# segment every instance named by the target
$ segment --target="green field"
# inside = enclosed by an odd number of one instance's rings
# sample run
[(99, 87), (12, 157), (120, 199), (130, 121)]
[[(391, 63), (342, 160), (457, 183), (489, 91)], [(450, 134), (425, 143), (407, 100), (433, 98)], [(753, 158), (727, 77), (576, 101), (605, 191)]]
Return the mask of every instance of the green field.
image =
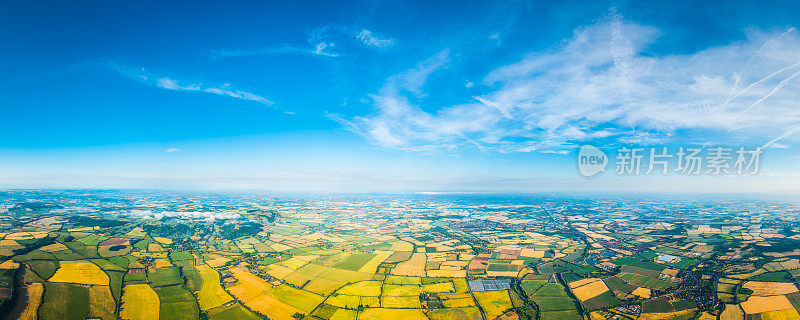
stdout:
[(91, 234), (87, 236), (79, 239), (78, 241), (82, 243), (87, 246), (96, 246), (101, 242), (107, 240), (108, 238), (92, 234)]
[(53, 319), (54, 320), (82, 320), (90, 317), (90, 308), (89, 299), (90, 295), (88, 287), (70, 284), (54, 283), (48, 282), (44, 284), (45, 290), (43, 298), (43, 302), (39, 309), (40, 319), (45, 320)]
[(539, 315), (541, 320), (581, 320), (582, 318), (576, 309), (571, 310), (555, 311), (547, 312), (543, 312)]
[(212, 310), (215, 312), (208, 312), (211, 314), (209, 319), (214, 320), (261, 320), (262, 318), (237, 303), (229, 307), (218, 307), (222, 310)]
[(64, 242), (63, 244), (73, 251), (77, 253), (86, 258), (101, 258), (97, 251), (97, 245), (91, 246), (87, 246), (80, 242), (76, 241), (71, 241), (69, 242)]
[(27, 262), (33, 272), (37, 274), (40, 278), (44, 279), (48, 279), (55, 273), (58, 268), (58, 262), (51, 260), (32, 260)]
[(156, 287), (173, 285), (178, 284), (183, 284), (183, 279), (180, 275), (180, 272), (177, 267), (166, 267), (157, 269), (148, 271), (147, 277), (152, 287)]
[(629, 273), (624, 273), (616, 276), (628, 283), (632, 285), (658, 290), (664, 290), (674, 285), (668, 282), (667, 282), (654, 278), (642, 275)]
[(169, 255), (169, 259), (173, 261), (193, 260), (194, 256), (189, 252), (183, 251), (179, 251), (177, 252), (170, 252)]
[(621, 292), (630, 293), (637, 288), (637, 287), (624, 282), (623, 280), (613, 276), (603, 279), (604, 283), (606, 284), (608, 288), (616, 293)]
[[(564, 287), (557, 283), (546, 283), (539, 288), (533, 295), (527, 295), (531, 300), (535, 302), (541, 312), (547, 312), (551, 315), (554, 316), (561, 314), (571, 314), (571, 312), (577, 313), (577, 310), (575, 302), (566, 292)], [(539, 285), (541, 283), (534, 282), (533, 286)], [(525, 280), (527, 281), (537, 281), (535, 280)]]
[(644, 302), (642, 308), (642, 313), (665, 313), (674, 312), (696, 308), (697, 306), (693, 301), (687, 300), (678, 300), (671, 302), (665, 298), (660, 298), (656, 299), (650, 300)]
[(523, 289), (528, 296), (532, 296), (533, 295), (543, 286), (548, 282), (545, 280), (523, 280), (521, 284), (522, 289)]
[(305, 311), (308, 314), (326, 298), (304, 290), (297, 289), (286, 285), (281, 285), (266, 292), (266, 295), (298, 309)]
[(563, 286), (557, 283), (547, 283), (540, 288), (534, 295), (537, 296), (567, 296)]
[(365, 264), (371, 260), (376, 255), (369, 253), (357, 253), (350, 255), (346, 258), (339, 262), (333, 265), (336, 268), (353, 271), (357, 271)]
[(429, 319), (434, 320), (448, 320), (452, 319), (467, 320), (478, 320), (482, 319), (480, 311), (477, 307), (462, 307), (460, 308), (434, 309), (428, 312)]
[(124, 276), (124, 280), (125, 282), (138, 281), (146, 281), (147, 279), (147, 273), (142, 269), (133, 269), (125, 274)]
[(554, 311), (576, 309), (575, 305), (573, 300), (568, 297), (560, 296), (536, 296), (531, 299), (540, 307), (540, 311)]
[(109, 277), (109, 285), (112, 293), (116, 301), (120, 301), (121, 297), (124, 274), (123, 272), (107, 271), (106, 273)]
[(126, 271), (126, 269), (105, 259), (89, 259), (89, 261), (99, 266), (102, 270), (107, 271), (122, 271), (122, 272)]
[(158, 296), (160, 301), (160, 318), (163, 319), (187, 319), (185, 320), (197, 319), (199, 314), (199, 309), (194, 297), (191, 293), (179, 285), (172, 285), (174, 286), (159, 287), (154, 289)]
[(616, 299), (613, 293), (609, 291), (607, 291), (597, 296), (582, 302), (584, 309), (589, 310), (593, 310), (604, 309), (608, 308), (622, 304), (622, 301)]
[(793, 278), (791, 276), (788, 272), (783, 271), (779, 272), (769, 272), (760, 274), (747, 279), (752, 281), (771, 282), (786, 282)]
[(622, 266), (631, 266), (660, 271), (664, 270), (667, 267), (648, 261), (643, 261), (639, 259), (632, 257), (625, 257), (612, 261), (612, 263)]

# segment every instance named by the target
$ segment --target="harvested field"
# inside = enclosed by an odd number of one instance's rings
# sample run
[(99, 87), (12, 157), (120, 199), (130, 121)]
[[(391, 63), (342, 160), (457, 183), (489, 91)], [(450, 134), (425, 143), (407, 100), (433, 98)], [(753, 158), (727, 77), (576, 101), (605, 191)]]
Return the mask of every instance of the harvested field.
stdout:
[(793, 309), (791, 302), (783, 295), (777, 295), (773, 296), (752, 296), (740, 305), (746, 314), (754, 314), (772, 311), (784, 310), (789, 309)]
[(390, 272), (394, 275), (413, 276), (423, 277), (426, 276), (425, 269), (426, 257), (425, 253), (414, 253), (409, 260), (400, 263)]
[(748, 289), (753, 290), (753, 295), (760, 296), (780, 295), (789, 293), (798, 292), (798, 288), (792, 283), (778, 282), (763, 282), (749, 281), (744, 283), (743, 287)]

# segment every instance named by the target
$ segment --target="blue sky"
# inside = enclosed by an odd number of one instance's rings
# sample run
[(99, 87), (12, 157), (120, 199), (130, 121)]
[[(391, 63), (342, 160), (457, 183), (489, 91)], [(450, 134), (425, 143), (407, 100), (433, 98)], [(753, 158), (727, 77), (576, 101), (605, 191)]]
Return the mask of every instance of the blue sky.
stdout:
[[(0, 108), (5, 120), (0, 128), (0, 186), (8, 188), (58, 187), (216, 189), (252, 188), (279, 191), (340, 191), (344, 192), (610, 190), (782, 192), (797, 190), (800, 173), (800, 78), (800, 5), (795, 1), (663, 1), (598, 1), (528, 2), (519, 1), (269, 2), (236, 3), (204, 2), (19, 2), (0, 3), (0, 73)], [(762, 170), (758, 177), (615, 177), (609, 174), (590, 180), (578, 176), (575, 163), (577, 148), (586, 143), (610, 150), (623, 146), (693, 146), (764, 147)]]

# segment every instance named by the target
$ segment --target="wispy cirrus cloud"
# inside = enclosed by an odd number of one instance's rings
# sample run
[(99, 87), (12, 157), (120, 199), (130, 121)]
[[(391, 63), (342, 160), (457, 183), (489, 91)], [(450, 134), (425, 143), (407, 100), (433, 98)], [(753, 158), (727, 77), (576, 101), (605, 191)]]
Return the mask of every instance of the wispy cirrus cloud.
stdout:
[[(368, 29), (357, 29), (345, 26), (323, 26), (312, 30), (307, 37), (306, 44), (277, 44), (265, 46), (211, 50), (208, 57), (213, 60), (237, 57), (277, 55), (298, 54), (333, 58), (344, 56), (347, 48), (351, 48), (355, 44), (372, 48), (387, 50), (396, 45), (397, 39), (381, 36)], [(340, 48), (339, 44), (344, 44), (344, 48)]]
[(336, 43), (330, 39), (329, 31), (330, 27), (322, 27), (312, 30), (308, 37), (306, 45), (290, 44), (280, 44), (257, 47), (211, 50), (209, 55), (211, 60), (217, 60), (227, 58), (238, 57), (269, 55), (300, 54), (328, 57), (338, 57), (342, 54), (335, 51)]
[(372, 31), (366, 29), (362, 29), (356, 36), (357, 39), (361, 41), (365, 45), (370, 47), (383, 48), (387, 48), (391, 47), (395, 45), (396, 40), (390, 38), (386, 38), (375, 35)]
[(111, 63), (107, 65), (112, 69), (126, 76), (149, 85), (163, 89), (175, 91), (196, 92), (225, 96), (237, 99), (252, 101), (269, 106), (273, 106), (274, 102), (260, 95), (250, 92), (237, 89), (227, 82), (220, 85), (208, 85), (201, 82), (190, 82), (180, 81), (170, 77), (155, 74), (147, 71), (143, 68), (131, 68)]
[[(648, 45), (656, 42), (661, 31), (648, 26), (624, 22), (618, 15), (612, 14), (596, 24), (575, 29), (572, 36), (549, 50), (528, 53), (521, 61), (497, 67), (484, 77), (481, 94), (462, 97), (461, 103), (437, 108), (425, 105), (423, 87), (428, 76), (446, 66), (446, 60), (437, 56), (401, 74), (390, 77), (378, 93), (370, 96), (374, 110), (371, 114), (336, 118), (351, 130), (384, 147), (407, 149), (454, 149), (470, 146), (502, 152), (559, 152), (580, 143), (588, 142), (657, 144), (680, 140), (693, 143), (746, 143), (769, 146), (800, 133), (800, 79), (800, 34), (793, 28), (777, 33), (750, 31), (743, 40), (687, 54), (653, 55), (646, 52)], [(675, 134), (684, 131), (704, 132), (709, 134)]]
[(284, 44), (269, 46), (249, 48), (228, 49), (212, 50), (209, 57), (213, 60), (216, 60), (233, 57), (259, 56), (264, 55), (302, 54), (327, 56), (334, 57), (339, 55), (335, 53), (326, 52), (325, 49), (329, 47), (331, 43), (321, 43), (323, 42), (315, 44), (314, 46), (303, 46)]

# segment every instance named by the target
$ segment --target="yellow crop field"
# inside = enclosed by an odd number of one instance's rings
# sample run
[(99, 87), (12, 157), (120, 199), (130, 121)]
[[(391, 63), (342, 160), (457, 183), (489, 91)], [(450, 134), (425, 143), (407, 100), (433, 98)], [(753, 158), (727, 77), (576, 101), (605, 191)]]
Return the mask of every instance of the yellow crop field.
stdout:
[(798, 289), (793, 283), (773, 282), (762, 282), (748, 281), (742, 287), (747, 288), (753, 290), (753, 295), (761, 296), (765, 296), (786, 294), (799, 291)]
[(466, 307), (475, 305), (474, 301), (471, 295), (467, 293), (459, 293), (457, 294), (440, 295), (442, 302), (446, 308)]
[(413, 251), (414, 247), (413, 244), (405, 241), (394, 241), (396, 242), (391, 242), (392, 246), (390, 250), (395, 251)]
[(383, 289), (383, 296), (418, 296), (422, 290), (420, 286), (416, 285), (400, 285), (386, 284)]
[(304, 261), (309, 262), (314, 260), (320, 257), (319, 255), (300, 255), (293, 257)]
[(410, 259), (404, 262), (400, 263), (390, 272), (394, 275), (417, 276), (421, 277), (425, 277), (426, 275), (425, 271), (426, 257), (425, 253), (414, 253)]
[(487, 271), (487, 276), (492, 277), (515, 277), (519, 274), (518, 273), (517, 271)]
[(148, 251), (151, 252), (163, 252), (164, 250), (164, 249), (160, 244), (156, 243), (150, 243), (147, 248)]
[(647, 288), (644, 288), (640, 287), (633, 290), (632, 294), (643, 298), (650, 298), (651, 294), (651, 290)]
[(300, 268), (305, 265), (307, 261), (294, 257), (287, 260), (277, 263), (279, 265), (284, 266), (291, 269), (296, 270)]
[(381, 296), (381, 287), (382, 283), (378, 281), (363, 281), (345, 286), (336, 292), (342, 294), (348, 295), (369, 296)]
[(268, 266), (269, 270), (267, 272), (269, 275), (273, 277), (278, 279), (282, 279), (286, 278), (289, 274), (293, 273), (295, 270), (287, 267), (275, 264), (273, 264)]
[(526, 248), (521, 250), (520, 256), (526, 257), (539, 258), (543, 258), (546, 251), (547, 250), (538, 250)]
[(301, 310), (305, 313), (309, 313), (326, 299), (319, 295), (303, 290), (294, 288), (287, 285), (281, 285), (270, 289), (272, 290), (267, 291), (265, 295), (273, 298), (281, 302)]
[(508, 309), (512, 308), (512, 306), (508, 292), (504, 290), (500, 290), (494, 291), (473, 292), (474, 296), (480, 306), (484, 309), (487, 319), (493, 319), (503, 314)]
[(103, 319), (115, 319), (115, 315), (116, 303), (112, 294), (109, 286), (91, 286), (89, 298), (90, 306), (90, 315), (92, 318)]
[(254, 298), (262, 294), (272, 287), (272, 286), (262, 279), (241, 267), (231, 268), (230, 270), (239, 283), (234, 286), (229, 288), (229, 292), (238, 299), (245, 303)]
[(109, 285), (109, 276), (101, 270), (97, 265), (89, 262), (61, 261), (60, 266), (53, 276), (47, 281), (56, 282), (60, 282), (97, 285)]
[(156, 259), (155, 261), (154, 259), (155, 267), (156, 269), (160, 268), (169, 267), (173, 266), (169, 260), (167, 259)]
[(220, 282), (219, 274), (207, 265), (202, 265), (196, 267), (203, 280), (201, 290), (197, 292), (198, 301), (202, 310), (208, 310), (212, 308), (217, 307), (233, 300), (233, 298), (221, 287)]
[(782, 295), (778, 295), (774, 296), (768, 296), (764, 297), (760, 296), (751, 296), (744, 302), (740, 304), (745, 313), (752, 314), (774, 311), (784, 310), (793, 308), (793, 306), (786, 296)]
[(275, 244), (270, 244), (270, 248), (271, 247), (276, 251), (280, 252), (292, 249), (290, 246), (279, 243), (273, 243)]
[(385, 308), (421, 308), (420, 300), (418, 296), (382, 296), (381, 299), (381, 306)]
[(739, 320), (743, 319), (744, 315), (743, 312), (739, 306), (735, 304), (726, 304), (724, 309), (719, 318), (721, 320)]
[[(91, 231), (95, 229), (95, 227), (83, 227), (79, 228), (71, 228), (67, 230), (70, 232), (80, 232)], [(99, 230), (99, 227), (98, 228)]]
[(132, 284), (124, 287), (120, 315), (120, 319), (133, 320), (150, 320), (159, 318), (160, 306), (160, 301), (157, 295), (149, 285), (145, 284)]
[(271, 319), (290, 319), (296, 313), (305, 313), (301, 310), (293, 307), (267, 295), (261, 295), (245, 303), (246, 306), (252, 310), (260, 313), (269, 315)]
[[(440, 277), (461, 278), (466, 277), (466, 270), (431, 270), (427, 271), (427, 276), (432, 277)], [(516, 272), (513, 273), (516, 275)]]
[(153, 237), (154, 240), (162, 244), (169, 245), (173, 243), (173, 242), (171, 239), (162, 237)]
[(38, 239), (46, 237), (48, 233), (44, 231), (40, 231), (38, 232), (17, 232), (6, 235), (5, 240), (23, 240)]
[(423, 291), (429, 292), (442, 293), (451, 292), (455, 292), (455, 289), (453, 283), (448, 281), (448, 282), (429, 284), (423, 285)]
[(359, 305), (363, 305), (361, 296), (347, 295), (340, 294), (336, 294), (328, 298), (325, 302), (326, 304), (334, 306), (341, 308), (347, 308), (356, 309)]
[(571, 282), (570, 284), (569, 282), (569, 287), (573, 289), (599, 280), (598, 278), (585, 278), (587, 279), (583, 279)]
[(20, 315), (19, 320), (36, 320), (38, 308), (42, 301), (42, 297), (44, 290), (43, 283), (33, 283), (26, 287), (28, 299), (25, 308)]
[(376, 272), (379, 265), (396, 251), (377, 250), (373, 253), (377, 255), (374, 257), (360, 268), (358, 272), (372, 273)]
[(460, 278), (455, 278), (457, 279), (452, 279), (455, 289), (456, 292), (462, 293), (468, 292), (469, 289), (467, 284), (466, 279)]
[(643, 313), (637, 320), (661, 320), (684, 319), (688, 319), (692, 317), (695, 313), (697, 309), (690, 309), (688, 310), (684, 310), (675, 312), (663, 313)]
[(800, 314), (798, 314), (797, 310), (793, 309), (786, 309), (788, 310), (773, 311), (760, 314), (760, 320), (796, 320), (800, 319)]
[(210, 260), (205, 261), (210, 266), (214, 268), (223, 266), (224, 265), (231, 261), (231, 260), (225, 257), (221, 256), (220, 256)]
[(66, 249), (68, 248), (64, 245), (60, 243), (57, 242), (40, 248), (39, 249), (39, 250), (49, 252), (54, 252)]
[(341, 309), (337, 309), (331, 317), (330, 320), (356, 320), (356, 316), (357, 314), (355, 310)]
[(422, 313), (421, 309), (397, 309), (375, 308), (368, 308), (359, 314), (358, 319), (361, 320), (427, 320), (428, 318)]
[(596, 280), (589, 283), (573, 289), (572, 290), (576, 297), (577, 298), (582, 301), (586, 301), (599, 295), (609, 290), (603, 281), (599, 279), (594, 279)]
[[(483, 319), (480, 312), (477, 307), (471, 307), (458, 308), (438, 309), (432, 309), (428, 311), (427, 315), (430, 320), (449, 320), (453, 319), (468, 320), (481, 320)], [(496, 319), (501, 319), (506, 320), (501, 317)]]
[(0, 269), (15, 269), (19, 268), (20, 264), (12, 260), (7, 260), (1, 263), (0, 264)]

